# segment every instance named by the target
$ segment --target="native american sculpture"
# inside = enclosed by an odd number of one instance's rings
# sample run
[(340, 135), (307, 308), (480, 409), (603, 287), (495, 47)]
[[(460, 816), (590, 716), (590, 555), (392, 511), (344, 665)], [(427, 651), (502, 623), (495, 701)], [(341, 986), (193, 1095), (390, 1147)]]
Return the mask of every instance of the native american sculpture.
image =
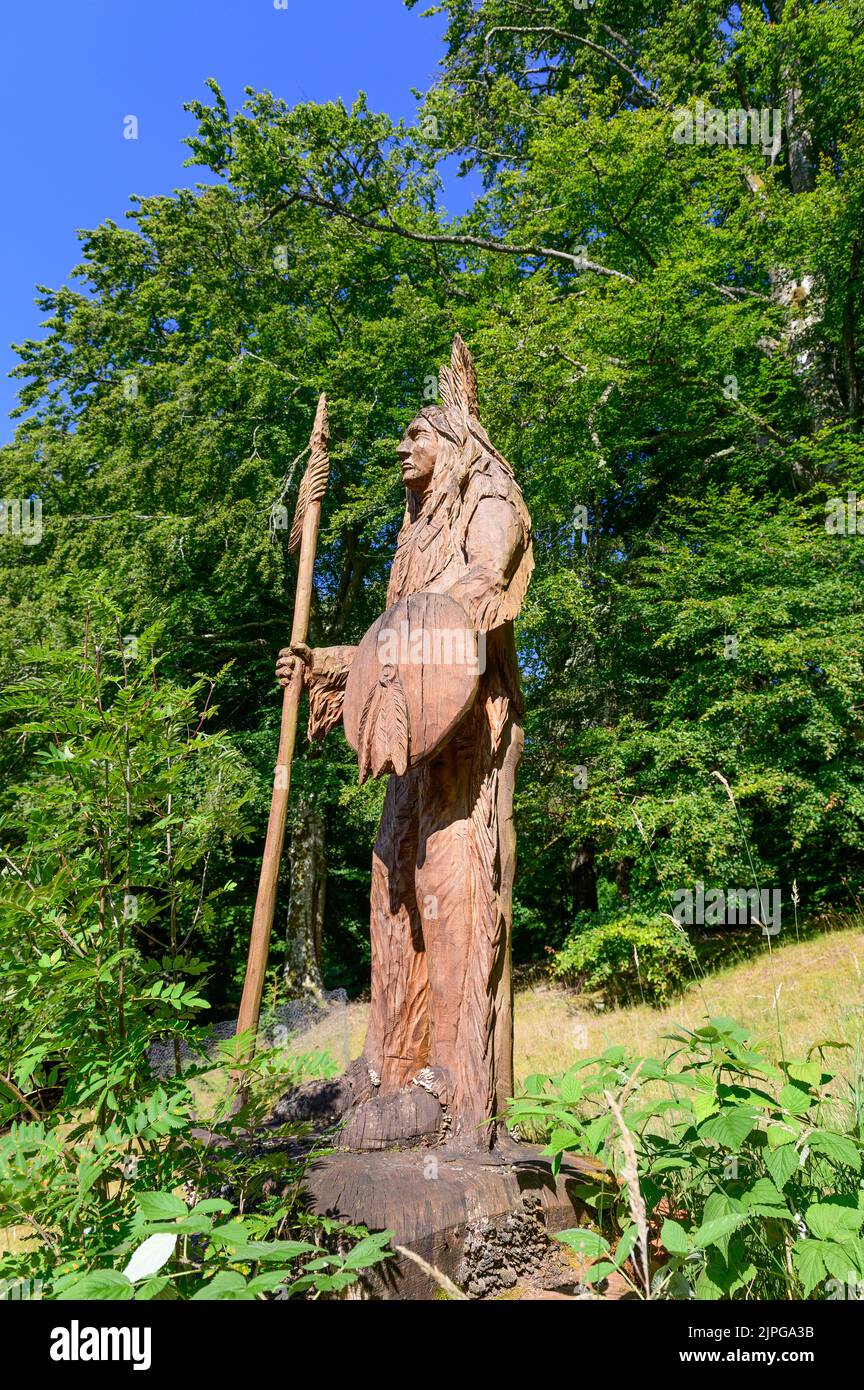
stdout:
[(397, 449), (408, 499), (389, 581), (388, 610), (359, 645), (310, 650), (301, 643), (282, 651), (276, 671), (284, 686), (302, 660), (310, 701), (309, 735), (320, 739), (341, 720), (358, 754), (360, 777), (390, 775), (373, 861), (371, 899), (372, 1013), (363, 1052), (334, 1089), (334, 1107), (346, 1120), (339, 1142), (355, 1150), (434, 1141), (487, 1149), (502, 1137), (491, 1120), (502, 1113), (512, 1090), (511, 896), (515, 862), (513, 786), (523, 743), (521, 695), (513, 629), (533, 568), (530, 518), (511, 467), (494, 448), (478, 420), (476, 380), (470, 353), (457, 335), (450, 364), (440, 374), (441, 405), (420, 410)]

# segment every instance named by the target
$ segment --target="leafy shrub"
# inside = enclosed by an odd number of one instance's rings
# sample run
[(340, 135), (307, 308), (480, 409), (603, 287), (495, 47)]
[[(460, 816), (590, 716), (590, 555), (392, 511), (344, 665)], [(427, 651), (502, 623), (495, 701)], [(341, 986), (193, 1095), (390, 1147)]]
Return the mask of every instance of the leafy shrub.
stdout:
[[(8, 1297), (26, 1297), (30, 1289), (51, 1300), (145, 1300), (152, 1299), (236, 1300), (333, 1294), (358, 1279), (359, 1271), (387, 1258), (388, 1231), (375, 1235), (314, 1216), (303, 1207), (300, 1184), (305, 1164), (303, 1158), (261, 1148), (254, 1134), (278, 1094), (305, 1075), (305, 1060), (274, 1053), (246, 1059), (240, 1040), (233, 1039), (223, 1047), (222, 1065), (191, 1068), (165, 1085), (141, 1086), (139, 1099), (130, 1112), (101, 1129), (88, 1114), (55, 1111), (45, 1120), (16, 1120), (0, 1139), (0, 1201), (6, 1221), (18, 1227), (18, 1247), (0, 1256), (0, 1281)], [(208, 1133), (194, 1114), (199, 1100), (191, 1088), (205, 1070), (222, 1093)], [(226, 1080), (242, 1063), (245, 1104), (233, 1114)]]
[[(0, 702), (6, 737), (20, 748), (17, 777), (0, 785), (0, 1204), (4, 1229), (15, 1232), (0, 1260), (0, 1288), (38, 1286), (46, 1298), (249, 1298), (330, 1293), (357, 1278), (358, 1269), (381, 1260), (386, 1240), (319, 1221), (301, 1209), (302, 1160), (262, 1148), (253, 1135), (278, 1095), (308, 1072), (283, 1049), (246, 1061), (241, 1038), (224, 1046), (222, 1062), (181, 1068), (180, 1057), (206, 1054), (201, 1017), (207, 964), (189, 954), (187, 941), (197, 922), (218, 910), (207, 874), (210, 851), (221, 836), (242, 834), (242, 797), (235, 794), (236, 753), (224, 736), (202, 731), (214, 710), (199, 684), (185, 689), (160, 675), (153, 659), (131, 660), (118, 627), (115, 635), (90, 630), (80, 650), (29, 653), (27, 670)], [(174, 1074), (160, 1078), (149, 1063), (156, 1042), (175, 1054)], [(200, 1131), (206, 1074), (217, 1144)], [(242, 1070), (243, 1106), (234, 1114), (227, 1077)]]
[[(610, 918), (587, 926), (578, 925), (553, 959), (553, 973), (570, 981), (578, 988), (590, 992), (601, 991), (611, 1005), (640, 1001), (660, 1005), (682, 990), (693, 975), (696, 957), (688, 938), (675, 924), (658, 914), (620, 912)], [(593, 923), (596, 914), (580, 914)]]
[(671, 1035), (678, 1047), (663, 1060), (630, 1057), (624, 1047), (609, 1048), (601, 1058), (579, 1062), (562, 1077), (531, 1076), (524, 1096), (511, 1101), (510, 1119), (543, 1123), (552, 1130), (547, 1150), (557, 1169), (565, 1152), (587, 1153), (602, 1160), (605, 1171), (577, 1186), (577, 1194), (597, 1212), (597, 1230), (565, 1232), (559, 1237), (586, 1258), (601, 1257), (583, 1277), (595, 1284), (619, 1267), (644, 1294), (637, 1266), (643, 1265), (638, 1206), (644, 1204), (652, 1296), (707, 1299), (763, 1299), (842, 1298), (864, 1286), (864, 1190), (861, 1185), (861, 1135), (856, 1083), (844, 1083), (823, 1065), (824, 1051), (846, 1045), (826, 1041), (813, 1046), (806, 1059), (773, 1064), (742, 1027), (720, 1017), (700, 1028)]

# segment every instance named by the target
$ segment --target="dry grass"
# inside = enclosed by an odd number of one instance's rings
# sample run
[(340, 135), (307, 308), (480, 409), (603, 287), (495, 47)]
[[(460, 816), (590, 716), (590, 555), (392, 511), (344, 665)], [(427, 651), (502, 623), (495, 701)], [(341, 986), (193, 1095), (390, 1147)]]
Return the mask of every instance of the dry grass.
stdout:
[(642, 1006), (599, 1013), (580, 1010), (578, 1000), (552, 991), (520, 996), (516, 1007), (517, 1077), (532, 1071), (559, 1071), (580, 1057), (596, 1055), (606, 1047), (621, 1043), (638, 1055), (663, 1053), (663, 1036), (679, 1025), (694, 1029), (711, 1016), (724, 1015), (749, 1027), (772, 1055), (778, 1055), (777, 1012), (787, 1056), (802, 1056), (815, 1041), (828, 1038), (859, 1046), (864, 1020), (864, 931), (828, 933), (799, 944), (785, 944), (708, 977), (663, 1011)]

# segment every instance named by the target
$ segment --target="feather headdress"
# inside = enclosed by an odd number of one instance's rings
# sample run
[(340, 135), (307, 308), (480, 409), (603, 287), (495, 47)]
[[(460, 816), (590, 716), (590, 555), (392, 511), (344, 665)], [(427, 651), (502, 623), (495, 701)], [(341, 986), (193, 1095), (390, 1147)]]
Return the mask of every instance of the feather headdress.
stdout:
[[(453, 339), (450, 364), (439, 371), (439, 388), (442, 404), (421, 408), (419, 418), (426, 419), (443, 441), (430, 490), (426, 496), (410, 490), (388, 587), (388, 604), (407, 594), (432, 585), (454, 555), (463, 551), (464, 532), (477, 501), (483, 496), (504, 499), (511, 504), (523, 536), (524, 552), (503, 593), (490, 593), (472, 612), (476, 627), (485, 630), (516, 617), (533, 568), (530, 519), (511, 465), (495, 448), (477, 417), (478, 405), (477, 379), (472, 357), (459, 333)], [(422, 515), (427, 523), (423, 531), (417, 531), (414, 524)]]
[(471, 355), (462, 337), (457, 333), (453, 338), (450, 366), (442, 366), (439, 375), (439, 391), (446, 410), (459, 411), (465, 418), (478, 415), (479, 411), (476, 373)]

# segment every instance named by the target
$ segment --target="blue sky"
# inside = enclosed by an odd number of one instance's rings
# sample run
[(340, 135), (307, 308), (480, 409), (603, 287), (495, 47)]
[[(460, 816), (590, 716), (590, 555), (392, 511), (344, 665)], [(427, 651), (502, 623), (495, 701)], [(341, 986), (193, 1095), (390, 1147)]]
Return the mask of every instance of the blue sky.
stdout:
[[(7, 205), (0, 227), (0, 440), (11, 438), (17, 383), (6, 375), (16, 359), (9, 344), (39, 335), (40, 314), (34, 303), (35, 284), (62, 285), (79, 258), (76, 229), (94, 227), (108, 217), (122, 223), (132, 193), (147, 196), (194, 184), (203, 174), (181, 166), (188, 151), (180, 141), (194, 128), (183, 101), (208, 97), (203, 80), (215, 76), (232, 107), (241, 104), (244, 86), (270, 90), (287, 101), (351, 99), (365, 89), (372, 107), (410, 118), (417, 108), (410, 89), (429, 87), (442, 53), (443, 18), (420, 19), (423, 6), (408, 12), (400, 0), (286, 0), (216, 0), (5, 0), (0, 25), (0, 134)], [(138, 140), (123, 139), (124, 117), (138, 116)], [(454, 212), (466, 201), (454, 190), (447, 203)]]

